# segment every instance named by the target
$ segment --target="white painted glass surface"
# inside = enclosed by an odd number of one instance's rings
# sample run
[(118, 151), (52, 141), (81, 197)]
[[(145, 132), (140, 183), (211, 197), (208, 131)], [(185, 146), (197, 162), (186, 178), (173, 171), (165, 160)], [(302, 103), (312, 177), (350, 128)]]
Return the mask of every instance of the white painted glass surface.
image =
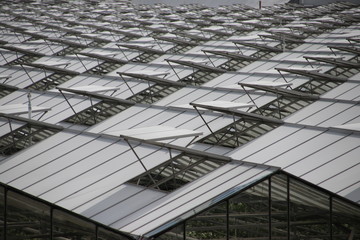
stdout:
[(307, 124), (311, 125), (327, 127), (340, 124), (345, 123), (350, 120), (354, 117), (359, 113), (359, 107), (353, 107), (353, 104), (343, 103), (340, 102), (336, 103), (332, 103), (326, 107), (310, 115), (298, 123), (303, 124)]
[(323, 95), (324, 98), (330, 98), (347, 100), (351, 100), (356, 101), (360, 99), (360, 88), (359, 84), (352, 82), (346, 82), (337, 87), (330, 91), (324, 94)]
[(120, 130), (119, 128), (124, 129), (128, 129), (137, 126), (146, 120), (150, 119), (156, 116), (164, 110), (160, 109), (138, 106), (133, 106), (110, 118), (93, 127), (88, 131), (95, 132), (103, 132), (110, 131), (108, 132)]
[(317, 101), (298, 111), (288, 117), (287, 117), (286, 121), (288, 122), (297, 123), (303, 123), (310, 117), (317, 114), (319, 112), (333, 104), (335, 104), (333, 102), (321, 101)]
[[(31, 170), (41, 165), (51, 159), (61, 154), (61, 151), (56, 154), (49, 152), (50, 148), (55, 145), (63, 150), (75, 147), (75, 148), (81, 143), (74, 141), (74, 137), (75, 137), (73, 133), (65, 133), (61, 132), (56, 134), (51, 137), (46, 141), (41, 142), (33, 146), (30, 151), (25, 154), (21, 154), (8, 159), (7, 161), (3, 161), (1, 165), (1, 170), (0, 175), (1, 181), (5, 183), (10, 181), (18, 176), (21, 176)], [(36, 166), (32, 161), (32, 159), (36, 159)], [(15, 171), (18, 174), (14, 174)]]
[[(107, 176), (104, 176), (101, 170), (108, 169), (112, 168), (114, 164), (105, 166), (106, 167), (100, 167), (96, 169), (96, 172), (90, 172), (85, 174), (83, 178), (76, 179), (76, 181), (71, 182), (72, 184), (66, 184), (62, 185), (58, 192), (52, 192), (47, 195), (42, 196), (44, 199), (48, 199), (48, 201), (55, 201), (55, 203), (59, 205), (70, 209), (79, 207), (96, 198), (100, 197), (108, 191), (114, 188), (119, 186), (130, 179), (134, 176), (128, 174), (133, 174), (135, 175), (143, 173), (140, 163), (137, 162), (127, 166), (126, 169), (121, 170), (117, 169), (113, 169)], [(80, 184), (78, 186), (73, 184)]]
[[(241, 151), (238, 152), (240, 158), (239, 159), (256, 163), (266, 164), (270, 162), (283, 154), (289, 150), (310, 139), (322, 133), (322, 131), (315, 130), (311, 129), (304, 129), (294, 132), (293, 134), (284, 136), (284, 137), (279, 139), (277, 136), (275, 139), (268, 138), (270, 137), (265, 134), (257, 139), (266, 138), (267, 142), (263, 145), (257, 145), (255, 141), (250, 143), (244, 147), (244, 149), (248, 148), (256, 150), (250, 155), (241, 155)], [(281, 131), (280, 126), (277, 132)]]
[[(286, 171), (297, 176), (301, 176), (306, 173), (315, 170), (319, 166), (319, 162), (329, 149), (337, 147), (341, 148), (342, 147), (341, 143), (344, 142), (344, 138), (346, 138), (346, 135), (339, 133), (330, 133), (324, 132), (307, 141), (305, 141), (294, 148), (284, 153), (278, 157), (268, 163), (273, 164), (281, 167)], [(340, 148), (338, 152), (341, 152)]]
[[(17, 176), (19, 177), (14, 177), (8, 182), (21, 189), (25, 189), (33, 184), (43, 180), (50, 176), (58, 171), (60, 171), (64, 168), (68, 167), (83, 156), (83, 154), (90, 154), (97, 150), (98, 145), (102, 145), (95, 142), (93, 137), (85, 136), (76, 136), (76, 137), (64, 143), (56, 149), (59, 151), (54, 151), (54, 149), (50, 149), (40, 156), (35, 157), (30, 161), (28, 161), (18, 166), (16, 172), (18, 173), (23, 172), (23, 174)], [(36, 195), (39, 193), (33, 193)]]
[[(165, 195), (165, 193), (158, 191), (144, 188), (136, 192), (131, 195), (126, 199), (120, 199), (124, 196), (119, 196), (116, 203), (111, 205), (107, 208), (100, 212), (95, 215), (91, 216), (92, 219), (98, 221), (111, 225), (111, 224), (120, 220), (128, 215), (132, 214), (134, 210), (139, 210), (157, 200)], [(126, 185), (126, 191), (132, 191), (133, 186)]]

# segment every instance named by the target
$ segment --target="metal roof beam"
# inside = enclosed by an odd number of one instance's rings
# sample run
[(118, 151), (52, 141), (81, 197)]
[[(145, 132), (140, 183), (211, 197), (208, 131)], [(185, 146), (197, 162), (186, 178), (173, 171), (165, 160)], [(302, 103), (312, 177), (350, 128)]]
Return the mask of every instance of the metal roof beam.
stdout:
[(202, 31), (203, 31), (215, 34), (215, 35), (224, 36), (232, 36), (232, 33), (228, 32), (220, 31), (222, 30), (207, 29), (202, 29)]
[(237, 40), (232, 42), (235, 44), (239, 44), (245, 46), (250, 47), (261, 50), (265, 51), (274, 52), (283, 52), (283, 50), (276, 47), (266, 46), (268, 45), (263, 44), (251, 43), (243, 41)]
[(16, 116), (8, 114), (0, 113), (0, 117), (27, 123), (28, 124), (35, 126), (43, 127), (45, 128), (58, 130), (60, 131), (64, 129), (62, 126), (54, 124), (52, 124), (40, 121), (34, 120), (27, 118)]
[(201, 50), (205, 53), (210, 53), (216, 55), (218, 55), (230, 58), (231, 59), (239, 60), (250, 61), (255, 61), (259, 59), (254, 57), (244, 55), (242, 54), (230, 52), (225, 51), (211, 50)]
[[(150, 26), (143, 26), (142, 28), (149, 31), (156, 33), (167, 33), (170, 31), (166, 30), (159, 28), (154, 28)], [(155, 35), (154, 38), (156, 38)]]
[(257, 114), (234, 109), (229, 109), (220, 107), (205, 105), (197, 103), (190, 103), (191, 106), (198, 107), (208, 109), (214, 111), (222, 112), (223, 113), (240, 117), (244, 119), (254, 120), (257, 121), (276, 124), (281, 124), (285, 123), (283, 121), (278, 119)]
[(2, 83), (0, 83), (0, 89), (5, 89), (12, 90), (15, 91), (20, 89), (17, 87)]
[(328, 74), (305, 70), (295, 69), (279, 68), (275, 68), (276, 70), (286, 72), (300, 75), (316, 79), (321, 80), (323, 80), (335, 82), (344, 82), (348, 80), (345, 78), (335, 76)]
[(360, 48), (354, 47), (337, 46), (328, 46), (328, 48), (332, 49), (336, 49), (338, 50), (347, 52), (357, 54), (355, 55), (360, 55)]
[(172, 86), (182, 87), (186, 86), (186, 84), (174, 81), (173, 81), (158, 77), (144, 74), (138, 73), (116, 72), (120, 75), (122, 75), (140, 79), (153, 82), (159, 84), (163, 85)]
[(286, 36), (285, 34), (281, 34), (277, 33), (277, 34), (268, 35), (264, 34), (259, 34), (260, 37), (267, 38), (284, 42), (294, 43), (298, 43), (301, 44), (305, 42), (304, 40), (300, 39), (296, 39), (292, 37)]
[(332, 24), (317, 22), (305, 22), (306, 25), (313, 26), (317, 28), (324, 29), (329, 29), (327, 30), (334, 29), (338, 28), (338, 26)]
[[(306, 39), (307, 37), (303, 35), (296, 34), (291, 32), (281, 31), (277, 31), (276, 29), (272, 31), (271, 30), (269, 31), (265, 31), (267, 32), (273, 34), (271, 35), (285, 36), (289, 37), (293, 39)], [(290, 27), (289, 29), (291, 30)]]
[(160, 40), (168, 42), (170, 42), (180, 45), (193, 46), (197, 46), (198, 44), (178, 38), (162, 36), (154, 36), (154, 38)]
[[(187, 154), (202, 157), (210, 158), (218, 160), (223, 161), (229, 162), (232, 161), (232, 158), (225, 156), (203, 151), (200, 151), (195, 149), (191, 149), (186, 147), (182, 147), (180, 146), (167, 143), (159, 142), (158, 141), (141, 139), (133, 137), (127, 136), (122, 136), (122, 138), (139, 142), (166, 148), (175, 150), (183, 152)], [(253, 163), (248, 163), (251, 164)]]
[(302, 92), (293, 90), (286, 89), (279, 87), (267, 86), (263, 86), (251, 84), (243, 83), (238, 83), (238, 84), (244, 87), (248, 87), (263, 91), (270, 92), (287, 97), (296, 98), (313, 100), (317, 100), (320, 98), (319, 95), (315, 95)]
[(209, 41), (210, 39), (205, 37), (192, 34), (181, 32), (175, 34), (186, 37), (196, 41)]
[(102, 60), (106, 62), (114, 63), (117, 64), (117, 63), (120, 64), (125, 64), (129, 62), (124, 60), (123, 60), (112, 57), (107, 56), (94, 53), (88, 52), (84, 53), (86, 52), (79, 52), (81, 53), (77, 53), (79, 54), (90, 57)]
[(226, 73), (226, 70), (220, 68), (209, 66), (202, 64), (190, 61), (181, 60), (165, 59), (167, 62), (171, 62), (195, 68), (199, 70), (205, 71), (208, 72), (222, 73)]
[(352, 68), (360, 68), (360, 63), (356, 63), (340, 59), (334, 58), (315, 57), (308, 56), (304, 56), (304, 57), (307, 61), (308, 59), (331, 64), (339, 67)]
[(108, 29), (106, 30), (114, 32), (120, 34), (121, 34), (128, 37), (132, 37), (136, 38), (143, 37), (142, 35), (131, 32), (119, 30), (119, 29), (116, 30), (112, 29)]
[(45, 54), (40, 53), (33, 51), (17, 47), (13, 46), (9, 46), (3, 45), (1, 46), (0, 47), (1, 48), (6, 49), (12, 51), (19, 52), (26, 55), (41, 57), (45, 56)]
[(60, 74), (73, 75), (79, 75), (80, 73), (78, 72), (66, 69), (57, 67), (55, 66), (51, 66), (43, 64), (31, 63), (23, 63), (21, 64), (37, 68), (41, 68), (43, 69), (52, 71)]
[(5, 26), (3, 27), (11, 29), (15, 32), (25, 32), (26, 30), (27, 29), (22, 27), (16, 26), (15, 26), (8, 24), (4, 22), (0, 22), (0, 26)]
[(126, 48), (133, 49), (143, 52), (154, 54), (161, 54), (159, 55), (165, 54), (165, 52), (160, 50), (154, 49), (151, 48), (138, 45), (126, 44), (115, 44), (118, 46), (124, 47)]
[(304, 26), (289, 26), (290, 29), (292, 29), (303, 32), (303, 33), (314, 34), (318, 34), (323, 31), (318, 30), (320, 29), (311, 28)]
[(89, 47), (85, 44), (84, 44), (76, 42), (70, 41), (65, 39), (49, 37), (44, 39), (54, 42), (60, 43), (73, 47), (80, 48), (84, 48)]
[(360, 37), (358, 36), (356, 37), (347, 38), (345, 39), (351, 43), (352, 42), (360, 43)]
[(105, 102), (111, 102), (121, 104), (131, 105), (135, 105), (135, 103), (131, 101), (105, 95), (91, 92), (82, 90), (71, 89), (71, 88), (56, 87), (58, 90), (72, 93), (76, 94), (85, 95), (83, 96), (93, 97), (101, 100)]
[(84, 38), (92, 40), (96, 42), (104, 43), (108, 43), (112, 41), (110, 40), (109, 40), (95, 36), (97, 34), (89, 33), (83, 33), (79, 34), (79, 36)]

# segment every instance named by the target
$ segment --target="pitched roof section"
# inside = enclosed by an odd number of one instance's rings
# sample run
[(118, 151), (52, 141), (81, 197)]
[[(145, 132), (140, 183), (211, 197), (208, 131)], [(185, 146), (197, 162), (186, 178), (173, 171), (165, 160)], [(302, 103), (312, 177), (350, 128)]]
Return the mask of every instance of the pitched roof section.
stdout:
[[(355, 6), (338, 3), (322, 8), (300, 8), (287, 4), (255, 11), (239, 4), (215, 10), (199, 5), (185, 5), (179, 8), (162, 5), (133, 5), (130, 1), (91, 3), (85, 2), (62, 1), (58, 5), (17, 3), (9, 0), (0, 10), (0, 82), (0, 181), (109, 227), (138, 236), (151, 237), (215, 204), (276, 173), (279, 169), (355, 202), (360, 202), (359, 155), (360, 92), (359, 79), (358, 19)], [(31, 92), (31, 119), (29, 117), (28, 92)], [(353, 12), (344, 10), (354, 8)]]

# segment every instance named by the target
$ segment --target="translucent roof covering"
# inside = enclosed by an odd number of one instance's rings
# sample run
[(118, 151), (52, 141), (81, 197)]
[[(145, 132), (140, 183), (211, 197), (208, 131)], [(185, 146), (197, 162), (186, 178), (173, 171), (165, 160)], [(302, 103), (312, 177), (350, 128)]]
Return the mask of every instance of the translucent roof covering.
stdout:
[[(200, 232), (211, 229), (195, 225), (207, 218), (206, 214), (224, 203), (231, 209), (238, 196), (243, 196), (249, 205), (255, 199), (270, 202), (262, 188), (273, 192), (273, 199), (290, 201), (286, 194), (292, 194), (291, 201), (318, 208), (330, 206), (324, 199), (332, 199), (335, 211), (358, 212), (360, 200), (360, 131), (360, 80), (360, 39), (358, 5), (337, 2), (326, 6), (306, 8), (291, 3), (255, 9), (239, 4), (212, 8), (198, 4), (188, 4), (176, 7), (163, 4), (137, 5), (129, 1), (64, 1), (54, 4), (25, 3), (7, 0), (0, 8), (0, 203), (3, 188), (17, 189), (60, 209), (115, 231), (124, 233), (130, 238), (150, 238), (166, 232), (175, 238), (170, 229), (185, 228), (185, 223), (192, 222)], [(240, 220), (258, 228), (265, 211), (260, 210), (252, 215), (254, 221)], [(304, 199), (306, 189), (326, 197), (313, 200)], [(181, 232), (181, 238), (196, 239), (201, 237)], [(241, 237), (213, 235), (213, 239), (233, 239)], [(293, 181), (298, 182), (290, 193), (285, 193)], [(267, 237), (255, 235), (247, 237), (262, 239)], [(339, 220), (335, 215), (325, 221)], [(229, 213), (232, 218), (237, 214)]]

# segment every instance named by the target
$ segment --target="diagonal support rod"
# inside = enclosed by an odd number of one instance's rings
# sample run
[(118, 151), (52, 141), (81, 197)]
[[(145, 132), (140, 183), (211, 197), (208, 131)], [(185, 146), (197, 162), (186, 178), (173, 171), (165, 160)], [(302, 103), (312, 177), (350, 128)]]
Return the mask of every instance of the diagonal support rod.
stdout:
[(151, 175), (148, 171), (146, 167), (141, 160), (141, 159), (137, 154), (135, 150), (128, 140), (129, 139), (124, 138), (124, 139), (127, 143), (134, 154), (144, 169), (151, 180), (155, 185), (157, 185), (156, 181), (153, 179)]
[(81, 121), (81, 120), (79, 116), (78, 115), (78, 114), (74, 109), (70, 103), (61, 89), (58, 89), (68, 104), (76, 116), (80, 123)]
[(203, 121), (211, 133), (213, 135), (214, 135), (215, 138), (218, 142), (219, 140), (216, 136), (215, 134), (210, 127), (206, 121), (203, 117), (202, 115), (196, 106), (193, 106)]

